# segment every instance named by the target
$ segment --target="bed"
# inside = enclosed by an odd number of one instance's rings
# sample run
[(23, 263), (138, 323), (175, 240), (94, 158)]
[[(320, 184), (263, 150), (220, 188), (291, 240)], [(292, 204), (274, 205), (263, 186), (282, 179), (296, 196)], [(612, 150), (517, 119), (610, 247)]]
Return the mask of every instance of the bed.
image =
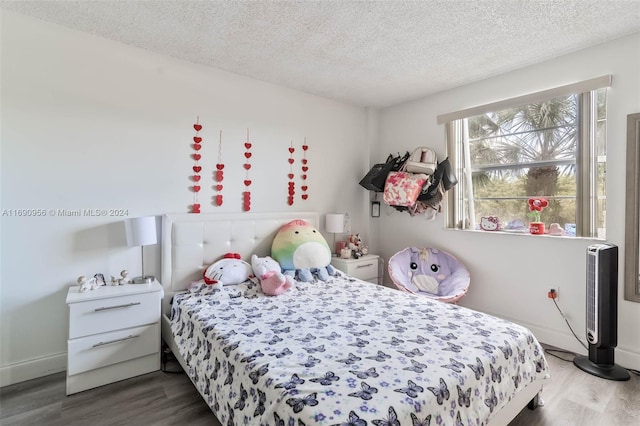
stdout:
[(530, 331), (516, 324), (455, 305), (447, 304), (355, 279), (338, 273), (325, 282), (298, 283), (285, 294), (273, 297), (263, 295), (258, 285), (251, 281), (214, 290), (185, 291), (190, 282), (199, 279), (203, 269), (225, 252), (238, 252), (247, 260), (251, 254), (269, 255), (272, 239), (281, 226), (293, 219), (305, 220), (320, 229), (317, 213), (245, 213), (237, 214), (179, 214), (163, 216), (162, 259), (162, 283), (166, 293), (163, 305), (162, 337), (222, 425), (246, 424), (257, 425), (441, 425), (505, 425), (525, 407), (535, 408), (548, 368), (542, 348)]

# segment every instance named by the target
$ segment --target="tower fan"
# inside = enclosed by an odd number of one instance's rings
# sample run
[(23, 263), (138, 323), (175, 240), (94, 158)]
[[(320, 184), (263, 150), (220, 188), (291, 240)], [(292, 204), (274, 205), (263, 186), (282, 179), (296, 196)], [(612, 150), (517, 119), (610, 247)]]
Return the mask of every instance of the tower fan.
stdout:
[(588, 350), (588, 357), (579, 355), (575, 357), (573, 361), (576, 366), (587, 373), (610, 380), (624, 381), (631, 379), (628, 371), (614, 363), (614, 350), (617, 344), (617, 305), (618, 261), (618, 247), (612, 244), (594, 244), (587, 247), (586, 317), (586, 337), (589, 345)]

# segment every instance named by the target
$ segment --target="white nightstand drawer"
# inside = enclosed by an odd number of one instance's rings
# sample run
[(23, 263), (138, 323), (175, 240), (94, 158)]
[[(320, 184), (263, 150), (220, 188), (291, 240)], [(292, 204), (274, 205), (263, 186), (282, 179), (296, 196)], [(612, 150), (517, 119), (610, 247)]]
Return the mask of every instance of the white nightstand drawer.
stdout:
[(367, 280), (378, 277), (378, 259), (368, 259), (363, 261), (355, 262), (349, 266), (349, 275), (363, 280)]
[(69, 329), (69, 339), (101, 333), (107, 331), (143, 325), (158, 322), (160, 315), (160, 304), (157, 292), (129, 295), (92, 300), (80, 303), (69, 303), (70, 314)]
[(336, 268), (348, 275), (362, 280), (377, 283), (379, 275), (379, 256), (369, 254), (357, 259), (349, 259), (333, 258), (331, 264)]
[(158, 322), (150, 325), (95, 335), (68, 341), (68, 366), (67, 375), (72, 375), (114, 364), (158, 352), (160, 347), (160, 332)]

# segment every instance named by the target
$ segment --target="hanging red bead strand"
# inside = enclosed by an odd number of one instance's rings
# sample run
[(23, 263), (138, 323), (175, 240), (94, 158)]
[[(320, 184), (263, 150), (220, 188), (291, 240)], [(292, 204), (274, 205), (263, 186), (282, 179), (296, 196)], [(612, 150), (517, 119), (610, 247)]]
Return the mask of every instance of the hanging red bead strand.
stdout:
[(199, 134), (200, 130), (202, 130), (202, 125), (199, 124), (199, 117), (198, 115), (196, 122), (193, 126), (196, 132), (195, 136), (193, 138), (193, 148), (195, 152), (191, 155), (195, 163), (192, 168), (193, 172), (192, 179), (194, 183), (191, 188), (193, 192), (193, 203), (191, 207), (191, 213), (200, 213), (200, 205), (198, 201), (198, 194), (201, 188), (199, 182), (201, 178), (200, 174), (202, 167), (198, 164), (201, 157), (200, 153), (202, 138)]
[(244, 144), (245, 150), (244, 154), (245, 160), (244, 166), (246, 173), (244, 182), (245, 190), (243, 193), (243, 205), (244, 211), (250, 211), (251, 207), (251, 192), (248, 190), (252, 183), (249, 174), (251, 167), (250, 159), (252, 156), (250, 149), (252, 148), (252, 144), (249, 138), (249, 129), (247, 129), (247, 138)]
[(294, 161), (293, 154), (295, 150), (293, 146), (293, 142), (291, 142), (291, 146), (288, 148), (290, 155), (288, 161), (290, 168), (288, 176), (289, 180), (288, 185), (288, 197), (287, 201), (289, 206), (292, 206), (294, 202), (295, 186), (293, 168)]
[(224, 165), (222, 161), (222, 130), (220, 130), (219, 134), (218, 157), (218, 161), (216, 165), (216, 169), (214, 172), (214, 179), (216, 183), (213, 188), (217, 191), (213, 198), (213, 204), (220, 207), (223, 203), (223, 196), (222, 194), (223, 186), (222, 182), (224, 178), (223, 169), (224, 169)]
[(309, 169), (308, 164), (308, 158), (307, 160), (306, 155), (308, 148), (306, 141), (306, 137), (305, 136), (304, 143), (302, 146), (303, 153), (302, 164), (301, 168), (302, 172), (301, 176), (302, 182), (301, 188), (302, 192), (301, 196), (302, 200), (307, 200), (308, 196), (307, 189), (308, 191), (307, 181), (307, 173)]

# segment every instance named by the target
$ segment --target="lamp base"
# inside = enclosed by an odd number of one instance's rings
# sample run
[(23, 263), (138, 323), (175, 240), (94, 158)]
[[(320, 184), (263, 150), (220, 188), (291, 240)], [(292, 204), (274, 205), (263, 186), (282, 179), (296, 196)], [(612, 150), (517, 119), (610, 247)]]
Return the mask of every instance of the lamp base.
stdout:
[(155, 277), (153, 276), (147, 275), (145, 276), (137, 277), (132, 280), (132, 284), (150, 284), (154, 282), (155, 281)]

